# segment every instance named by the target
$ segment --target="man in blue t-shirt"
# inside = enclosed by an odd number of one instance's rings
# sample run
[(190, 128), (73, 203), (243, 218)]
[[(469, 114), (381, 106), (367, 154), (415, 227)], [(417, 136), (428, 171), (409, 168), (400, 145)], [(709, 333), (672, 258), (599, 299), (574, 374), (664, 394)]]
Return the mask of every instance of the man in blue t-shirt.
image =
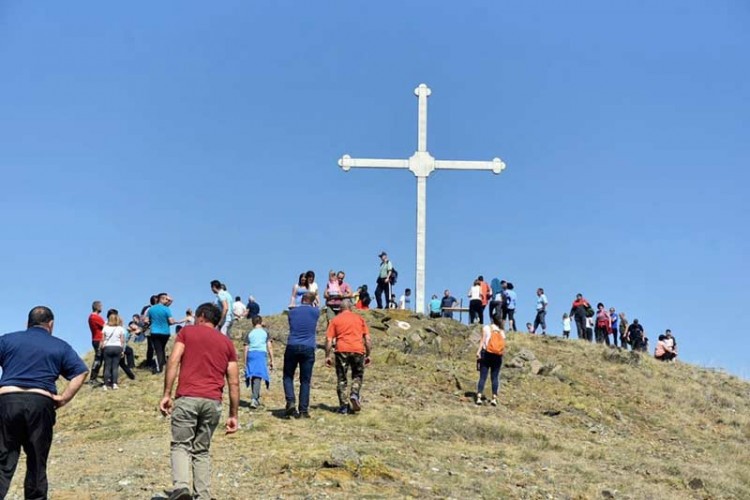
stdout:
[[(57, 409), (63, 406), (73, 399), (85, 380), (88, 370), (87, 366), (69, 345), (61, 339), (52, 336), (54, 316), (49, 307), (37, 306), (29, 312), (27, 330), (0, 336), (0, 366), (2, 373), (0, 380), (0, 498), (6, 498), (22, 448), (27, 456), (27, 467), (24, 488), (24, 498), (47, 498), (48, 486), (46, 471), (46, 462), (50, 451)], [(61, 395), (57, 395), (56, 380), (61, 376), (70, 381), (67, 387)]]
[[(283, 375), (283, 383), (286, 402), (286, 417), (291, 416), (309, 418), (309, 402), (310, 386), (315, 357), (317, 323), (320, 313), (319, 309), (311, 305), (316, 296), (308, 292), (302, 296), (301, 305), (289, 311), (288, 318), (290, 331), (284, 356)], [(298, 365), (300, 369), (300, 379), (299, 402), (298, 409), (295, 404), (294, 377)]]
[(162, 373), (166, 363), (166, 346), (170, 337), (170, 327), (178, 322), (173, 318), (172, 313), (167, 304), (172, 302), (171, 297), (166, 293), (160, 293), (157, 297), (158, 303), (150, 307), (147, 312), (151, 329), (151, 338), (154, 348), (155, 358), (152, 373), (156, 374)]
[(445, 311), (446, 308), (451, 308), (455, 307), (458, 303), (457, 299), (451, 295), (450, 291), (447, 288), (444, 292), (444, 296), (441, 300), (441, 305), (442, 317), (447, 318), (453, 318), (453, 311)]

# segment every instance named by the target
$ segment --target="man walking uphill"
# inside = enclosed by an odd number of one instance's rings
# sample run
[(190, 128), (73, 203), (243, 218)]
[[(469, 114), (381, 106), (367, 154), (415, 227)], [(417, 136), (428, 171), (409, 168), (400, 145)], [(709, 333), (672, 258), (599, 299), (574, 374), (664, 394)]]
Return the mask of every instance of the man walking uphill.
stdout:
[[(0, 498), (6, 498), (22, 447), (27, 457), (23, 496), (27, 499), (46, 499), (48, 488), (46, 469), (47, 461), (52, 442), (53, 430), (56, 419), (56, 409), (65, 405), (75, 396), (86, 378), (88, 368), (71, 347), (63, 340), (53, 337), (54, 315), (48, 307), (38, 306), (29, 311), (27, 330), (0, 336), (0, 366), (2, 373), (0, 380)], [(57, 395), (56, 380), (61, 376), (71, 381), (62, 394)]]
[[(352, 302), (347, 299), (341, 303), (342, 312), (330, 322), (327, 332), (326, 353), (326, 366), (332, 366), (331, 351), (334, 340), (336, 344), (335, 351), (335, 363), (338, 383), (337, 390), (340, 405), (339, 413), (344, 414), (352, 412), (358, 412), (361, 408), (360, 391), (363, 380), (365, 366), (370, 364), (371, 341), (368, 327), (363, 318), (357, 314), (352, 312)], [(352, 379), (351, 392), (347, 395), (347, 375), (351, 366)]]
[[(167, 367), (160, 409), (164, 415), (171, 414), (171, 455), (173, 490), (169, 500), (211, 499), (209, 490), (211, 475), (209, 450), (212, 436), (219, 422), (222, 404), (222, 392), (226, 381), (229, 387), (229, 416), (226, 422), (226, 433), (234, 433), (238, 430), (239, 375), (236, 351), (231, 341), (215, 329), (223, 314), (215, 304), (206, 303), (199, 306), (196, 311), (196, 325), (183, 327), (177, 336)], [(174, 403), (171, 396), (174, 383), (179, 371), (179, 379)], [(192, 465), (194, 495), (190, 491), (190, 475)]]
[[(290, 331), (284, 356), (283, 371), (283, 384), (286, 402), (286, 417), (298, 417), (309, 418), (310, 386), (315, 359), (316, 337), (316, 329), (320, 311), (317, 307), (311, 306), (316, 296), (309, 292), (302, 296), (300, 306), (296, 307), (289, 312), (288, 319)], [(300, 372), (299, 407), (295, 407), (294, 376), (298, 366)]]

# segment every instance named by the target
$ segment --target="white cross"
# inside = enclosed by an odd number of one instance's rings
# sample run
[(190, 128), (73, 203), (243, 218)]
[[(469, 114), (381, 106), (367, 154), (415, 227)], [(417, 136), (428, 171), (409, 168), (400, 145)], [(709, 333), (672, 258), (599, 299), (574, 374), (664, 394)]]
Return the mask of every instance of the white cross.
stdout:
[(424, 313), (425, 281), (426, 207), (426, 179), (435, 170), (490, 170), (496, 174), (500, 174), (506, 167), (505, 163), (499, 158), (495, 158), (491, 161), (445, 161), (437, 160), (427, 152), (427, 99), (432, 91), (424, 84), (420, 84), (414, 91), (418, 99), (418, 144), (417, 151), (408, 159), (370, 159), (352, 158), (348, 155), (344, 155), (338, 162), (339, 166), (346, 172), (353, 168), (385, 168), (408, 169), (417, 177), (417, 229), (416, 242), (417, 246), (416, 259), (416, 291), (415, 304), (417, 313)]

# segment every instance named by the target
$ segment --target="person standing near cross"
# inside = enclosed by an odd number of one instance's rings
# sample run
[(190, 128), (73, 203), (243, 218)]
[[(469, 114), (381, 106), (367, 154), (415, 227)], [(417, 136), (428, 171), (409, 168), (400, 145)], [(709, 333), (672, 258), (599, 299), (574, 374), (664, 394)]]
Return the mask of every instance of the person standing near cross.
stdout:
[[(383, 251), (379, 255), (381, 262), (375, 292), (376, 300), (378, 309), (388, 308), (391, 297), (391, 283), (393, 271), (393, 266), (388, 257), (387, 253)], [(385, 294), (385, 301), (382, 300), (381, 295)]]
[(483, 161), (454, 161), (436, 160), (427, 150), (427, 99), (432, 91), (424, 84), (420, 84), (414, 91), (418, 99), (418, 143), (417, 150), (409, 159), (366, 159), (352, 158), (348, 155), (343, 155), (338, 164), (344, 171), (348, 171), (352, 168), (377, 168), (408, 169), (416, 176), (417, 180), (416, 279), (416, 286), (415, 309), (417, 313), (424, 313), (425, 301), (425, 257), (426, 235), (426, 179), (434, 170), (489, 170), (496, 174), (500, 174), (506, 167), (505, 163), (498, 157), (489, 162)]

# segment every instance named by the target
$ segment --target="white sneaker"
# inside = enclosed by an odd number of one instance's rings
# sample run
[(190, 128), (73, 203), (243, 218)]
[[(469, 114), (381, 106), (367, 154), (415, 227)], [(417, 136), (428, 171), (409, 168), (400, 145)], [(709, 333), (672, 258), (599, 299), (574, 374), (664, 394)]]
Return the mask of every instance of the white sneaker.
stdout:
[(481, 395), (477, 395), (476, 401), (476, 405), (482, 405), (482, 397)]
[(495, 397), (493, 397), (490, 403), (491, 405), (496, 407), (498, 404), (497, 398)]
[(107, 385), (106, 384), (102, 386), (104, 391), (107, 391), (108, 389)]
[(113, 384), (112, 387), (113, 391), (114, 390), (120, 389), (119, 388), (118, 384)]

